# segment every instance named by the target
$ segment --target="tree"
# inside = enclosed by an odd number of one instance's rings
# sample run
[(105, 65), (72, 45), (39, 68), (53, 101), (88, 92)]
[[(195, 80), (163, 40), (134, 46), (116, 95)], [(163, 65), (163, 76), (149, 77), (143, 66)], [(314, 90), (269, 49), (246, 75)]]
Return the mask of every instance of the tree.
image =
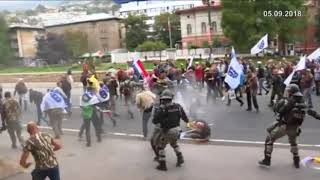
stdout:
[[(171, 28), (172, 45), (174, 48), (174, 46), (177, 42), (181, 40), (181, 34), (180, 21), (180, 17), (177, 15), (173, 13), (163, 13), (165, 14), (161, 14), (155, 17), (155, 21), (154, 26), (155, 35), (159, 40), (170, 46), (169, 27), (172, 27)], [(170, 21), (170, 26), (169, 25), (169, 19)]]
[(61, 62), (62, 61), (66, 61), (69, 57), (67, 47), (65, 43), (63, 35), (56, 34), (52, 33), (48, 33), (46, 37), (41, 37), (37, 39), (38, 46), (37, 47), (37, 57), (46, 60), (48, 64), (57, 64)]
[(320, 11), (319, 11), (317, 16), (316, 17), (316, 23), (315, 21), (316, 25), (316, 31), (315, 36), (318, 43), (319, 45), (320, 43)]
[(69, 54), (73, 57), (77, 57), (87, 52), (88, 52), (88, 36), (86, 33), (79, 31), (66, 31), (65, 34), (65, 40), (66, 44)]
[(212, 47), (217, 48), (222, 46), (222, 44), (220, 40), (218, 40), (220, 39), (216, 37), (214, 39), (213, 38)]
[(209, 42), (207, 41), (203, 41), (202, 46), (204, 48), (209, 48), (210, 46), (209, 47)]
[(144, 42), (137, 47), (137, 50), (140, 51), (161, 51), (165, 49), (166, 49), (167, 45), (164, 43), (160, 41), (152, 41), (148, 40)]
[(128, 18), (124, 19), (123, 22), (126, 29), (126, 36), (125, 40), (127, 48), (128, 49), (131, 51), (132, 51), (140, 44), (147, 40), (148, 31), (149, 27), (146, 23), (147, 17), (144, 15), (129, 15)]
[[(248, 0), (236, 0), (232, 1), (228, 0), (222, 0), (222, 4), (223, 8), (222, 13), (222, 27), (226, 36), (230, 39), (232, 44), (239, 50), (244, 51), (248, 51), (264, 34), (268, 33), (271, 38), (278, 35), (279, 41), (283, 42), (281, 48), (284, 52), (284, 47), (285, 43), (294, 42), (302, 34), (297, 32), (304, 27), (304, 17), (291, 17), (285, 16), (285, 12), (294, 11), (298, 12), (301, 11), (303, 16), (303, 0), (294, 0), (296, 1), (288, 0), (275, 1), (255, 0), (256, 1)], [(279, 13), (283, 13), (283, 17), (279, 17)], [(275, 16), (268, 16), (271, 14)]]
[(8, 36), (8, 32), (9, 30), (5, 20), (1, 15), (0, 17), (0, 51), (0, 63), (3, 64), (7, 64), (9, 59), (12, 58), (12, 51), (10, 42)]

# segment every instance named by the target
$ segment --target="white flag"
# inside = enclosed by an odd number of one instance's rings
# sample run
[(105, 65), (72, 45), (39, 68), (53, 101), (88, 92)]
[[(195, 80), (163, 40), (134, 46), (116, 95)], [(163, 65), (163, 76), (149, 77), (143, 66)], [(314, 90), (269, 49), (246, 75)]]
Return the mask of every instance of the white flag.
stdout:
[(240, 84), (240, 77), (242, 73), (243, 73), (242, 68), (239, 62), (237, 61), (235, 52), (233, 47), (232, 46), (231, 57), (231, 61), (228, 70), (225, 80), (225, 82), (229, 85), (231, 89), (236, 89)]
[(306, 56), (302, 56), (304, 57), (300, 57), (300, 60), (297, 65), (293, 71), (287, 78), (284, 82), (284, 83), (287, 87), (290, 83), (292, 79), (295, 72), (298, 71), (302, 70), (306, 68)]
[(193, 54), (188, 65), (187, 70), (191, 67), (192, 67), (194, 56)]
[(252, 55), (260, 53), (262, 50), (268, 47), (268, 34), (267, 34), (261, 38), (258, 42), (251, 50), (251, 54), (254, 54)]
[(320, 61), (320, 48), (317, 49), (313, 52), (307, 57), (309, 60), (313, 60)]

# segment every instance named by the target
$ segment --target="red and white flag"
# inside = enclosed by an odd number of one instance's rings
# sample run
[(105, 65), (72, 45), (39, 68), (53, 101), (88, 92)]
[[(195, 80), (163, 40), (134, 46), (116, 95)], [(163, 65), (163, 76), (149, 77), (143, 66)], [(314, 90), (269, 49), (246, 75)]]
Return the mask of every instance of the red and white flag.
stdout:
[(143, 63), (141, 62), (140, 58), (134, 57), (133, 60), (133, 67), (136, 73), (138, 73), (138, 75), (139, 75), (144, 79), (148, 77), (148, 73), (144, 67)]
[(103, 57), (104, 54), (103, 51), (100, 50), (95, 53), (98, 57), (102, 58), (100, 57)]

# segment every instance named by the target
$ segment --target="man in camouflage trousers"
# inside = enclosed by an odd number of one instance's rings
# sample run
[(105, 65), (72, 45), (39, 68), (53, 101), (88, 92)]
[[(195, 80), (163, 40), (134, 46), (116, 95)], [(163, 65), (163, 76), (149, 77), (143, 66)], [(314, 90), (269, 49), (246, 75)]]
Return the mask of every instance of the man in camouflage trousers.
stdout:
[(20, 143), (22, 147), (24, 143), (24, 142), (21, 132), (22, 129), (20, 120), (21, 116), (21, 109), (18, 102), (14, 99), (11, 97), (11, 93), (9, 92), (5, 92), (5, 98), (3, 106), (1, 115), (4, 122), (3, 126), (6, 127), (12, 143), (12, 148), (15, 149), (17, 148), (16, 143), (16, 141), (17, 137)]

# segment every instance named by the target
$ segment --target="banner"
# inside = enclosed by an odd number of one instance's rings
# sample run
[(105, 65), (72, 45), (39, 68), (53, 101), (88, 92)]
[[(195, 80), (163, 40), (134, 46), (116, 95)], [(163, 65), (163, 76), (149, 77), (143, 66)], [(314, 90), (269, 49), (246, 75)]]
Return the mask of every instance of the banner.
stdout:
[(316, 60), (318, 63), (320, 60), (320, 48), (317, 49), (308, 56), (307, 59), (312, 60)]
[(251, 53), (252, 55), (260, 53), (262, 50), (268, 47), (268, 34), (265, 35), (265, 36), (261, 38), (255, 46), (251, 49)]
[(287, 87), (290, 83), (292, 79), (295, 72), (298, 71), (302, 70), (306, 68), (306, 56), (302, 56), (304, 57), (300, 57), (300, 60), (295, 68), (292, 72), (287, 78), (284, 82), (284, 83)]
[(240, 77), (243, 72), (242, 68), (240, 64), (236, 58), (236, 55), (233, 47), (232, 46), (231, 57), (231, 61), (229, 66), (228, 71), (226, 75), (225, 82), (229, 85), (231, 89), (236, 89), (240, 84)]

